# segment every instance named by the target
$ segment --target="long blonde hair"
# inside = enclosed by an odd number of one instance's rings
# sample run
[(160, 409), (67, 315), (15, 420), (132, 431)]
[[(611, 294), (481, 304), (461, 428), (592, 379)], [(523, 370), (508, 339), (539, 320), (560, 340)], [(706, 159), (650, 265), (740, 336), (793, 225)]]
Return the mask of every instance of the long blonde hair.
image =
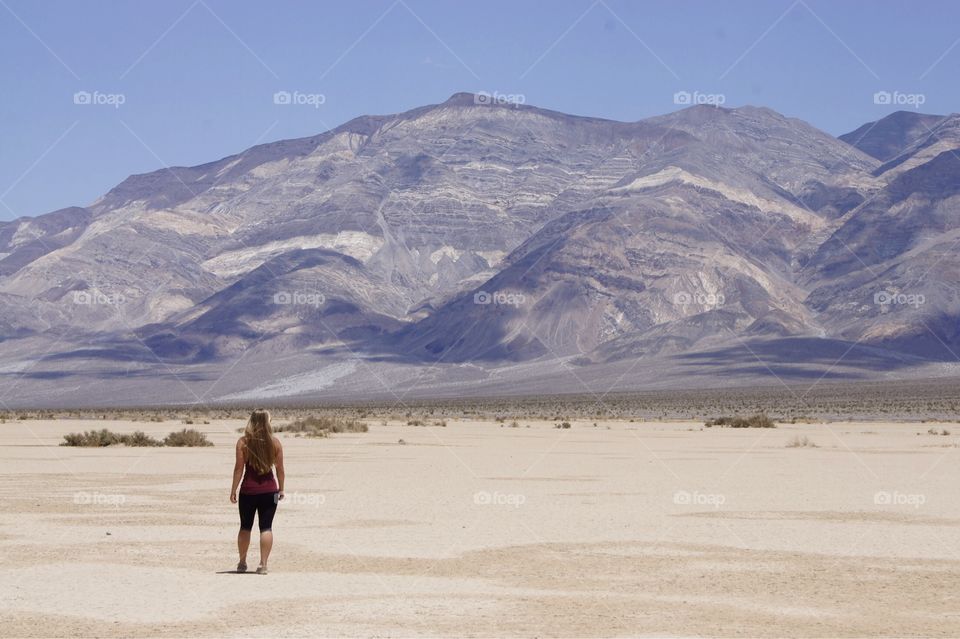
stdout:
[(244, 444), (246, 451), (246, 460), (259, 474), (265, 474), (270, 472), (276, 461), (276, 451), (274, 446), (270, 413), (262, 409), (257, 409), (252, 412), (244, 433)]

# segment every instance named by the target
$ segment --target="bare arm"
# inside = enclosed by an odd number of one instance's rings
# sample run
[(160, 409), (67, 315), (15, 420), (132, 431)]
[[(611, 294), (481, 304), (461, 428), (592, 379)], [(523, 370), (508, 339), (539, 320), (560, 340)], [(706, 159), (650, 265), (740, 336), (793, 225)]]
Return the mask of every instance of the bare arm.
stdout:
[(279, 439), (274, 436), (274, 443), (276, 451), (276, 459), (275, 463), (280, 496), (281, 500), (283, 497), (285, 481), (285, 473), (283, 453), (283, 448)]
[(241, 481), (244, 469), (244, 461), (243, 440), (241, 437), (237, 442), (235, 450), (235, 463), (233, 471), (232, 488), (231, 486), (230, 499), (231, 503), (236, 503), (237, 499), (236, 494)]

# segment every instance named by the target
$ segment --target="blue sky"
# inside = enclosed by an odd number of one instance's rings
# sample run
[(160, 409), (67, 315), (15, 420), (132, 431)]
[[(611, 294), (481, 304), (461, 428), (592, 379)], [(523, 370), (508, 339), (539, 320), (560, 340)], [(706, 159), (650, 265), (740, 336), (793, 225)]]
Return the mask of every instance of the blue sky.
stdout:
[[(960, 86), (955, 77), (960, 59), (960, 2), (772, 0), (730, 1), (532, 0), (461, 2), (435, 0), (352, 0), (340, 2), (213, 0), (116, 1), (58, 0), (0, 0), (0, 65), (5, 89), (0, 111), (0, 219), (42, 214), (68, 205), (87, 205), (127, 176), (173, 165), (200, 164), (240, 151), (256, 143), (315, 134), (362, 114), (397, 112), (444, 100), (457, 90), (521, 95), (526, 103), (575, 114), (635, 120), (676, 110), (676, 91), (722, 96), (725, 106), (764, 105), (838, 135), (899, 108), (938, 113), (959, 111)], [(902, 107), (874, 104), (876, 91), (900, 92)], [(291, 92), (301, 104), (274, 104), (277, 91)], [(77, 92), (88, 92), (91, 104), (74, 104)]]

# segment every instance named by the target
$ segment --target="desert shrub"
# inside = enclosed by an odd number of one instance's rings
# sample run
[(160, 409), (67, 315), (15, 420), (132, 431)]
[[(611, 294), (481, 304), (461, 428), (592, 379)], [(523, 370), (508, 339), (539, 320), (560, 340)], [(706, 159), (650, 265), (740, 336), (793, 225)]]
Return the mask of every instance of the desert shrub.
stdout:
[(776, 428), (776, 424), (766, 415), (761, 413), (749, 417), (733, 416), (725, 416), (705, 421), (705, 427), (711, 427), (715, 426), (735, 428)]
[(412, 419), (407, 421), (407, 425), (410, 426), (423, 426), (423, 422), (421, 420), (417, 419)]
[(60, 444), (61, 446), (82, 447), (103, 447), (115, 444), (120, 443), (120, 437), (106, 429), (98, 430), (94, 430), (81, 433), (71, 433), (64, 436), (64, 441)]
[(571, 428), (571, 426), (570, 422), (564, 421), (564, 422), (556, 424), (555, 423), (555, 428), (560, 429), (567, 429)]
[(184, 430), (172, 432), (164, 438), (162, 445), (174, 447), (200, 447), (213, 446), (213, 443), (208, 440), (205, 434), (194, 429), (182, 429)]
[(135, 431), (134, 433), (121, 435), (119, 437), (119, 442), (127, 446), (136, 447), (150, 447), (163, 446), (164, 442), (148, 435), (142, 431)]
[(811, 440), (806, 436), (796, 436), (788, 442), (786, 446), (788, 448), (816, 448), (819, 446)]
[(281, 432), (298, 433), (304, 436), (313, 437), (324, 437), (331, 433), (358, 432), (368, 432), (369, 428), (366, 423), (352, 418), (324, 416), (311, 416), (302, 419), (298, 419), (288, 424), (274, 428), (275, 432)]

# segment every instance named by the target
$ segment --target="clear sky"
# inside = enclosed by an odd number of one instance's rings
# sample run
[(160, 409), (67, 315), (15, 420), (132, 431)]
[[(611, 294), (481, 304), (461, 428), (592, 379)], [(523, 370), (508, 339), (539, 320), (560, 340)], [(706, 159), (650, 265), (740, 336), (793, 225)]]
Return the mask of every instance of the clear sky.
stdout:
[[(673, 94), (684, 90), (704, 100), (717, 95), (727, 106), (764, 105), (838, 135), (900, 108), (933, 113), (960, 112), (960, 1), (779, 0), (703, 1), (575, 0), (486, 0), (479, 2), (436, 0), (249, 1), (245, 0), (0, 0), (0, 63), (4, 89), (0, 109), (0, 219), (42, 214), (68, 205), (87, 205), (127, 176), (173, 165), (192, 165), (211, 161), (261, 142), (316, 134), (361, 114), (391, 113), (442, 101), (457, 91), (514, 94), (527, 103), (564, 112), (630, 121), (677, 110)], [(874, 103), (877, 91), (899, 92), (900, 106)], [(275, 104), (274, 93), (288, 91), (294, 104)]]

